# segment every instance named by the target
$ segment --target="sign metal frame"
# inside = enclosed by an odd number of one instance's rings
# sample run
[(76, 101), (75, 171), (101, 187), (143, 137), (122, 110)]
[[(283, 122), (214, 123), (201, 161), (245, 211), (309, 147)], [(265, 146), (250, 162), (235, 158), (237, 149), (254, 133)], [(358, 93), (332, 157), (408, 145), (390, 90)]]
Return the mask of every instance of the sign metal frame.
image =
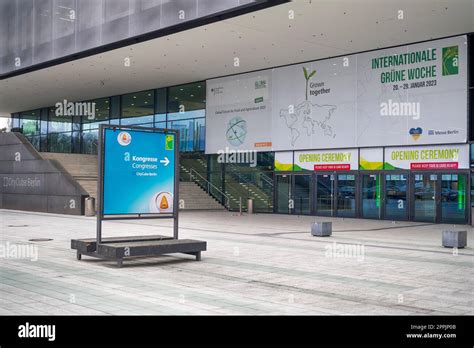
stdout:
[[(178, 239), (179, 200), (179, 130), (136, 126), (114, 125), (101, 124), (99, 128), (98, 164), (99, 164), (98, 172), (97, 193), (97, 211), (96, 215), (97, 220), (96, 237), (97, 244), (102, 243), (102, 222), (109, 220), (127, 220), (148, 219), (173, 218), (173, 239)], [(121, 214), (107, 215), (103, 213), (104, 205), (104, 184), (105, 146), (105, 129), (120, 130), (126, 130), (148, 132), (154, 133), (171, 134), (175, 136), (174, 147), (174, 181), (173, 204), (173, 212), (170, 214), (156, 214), (152, 213), (140, 214)]]

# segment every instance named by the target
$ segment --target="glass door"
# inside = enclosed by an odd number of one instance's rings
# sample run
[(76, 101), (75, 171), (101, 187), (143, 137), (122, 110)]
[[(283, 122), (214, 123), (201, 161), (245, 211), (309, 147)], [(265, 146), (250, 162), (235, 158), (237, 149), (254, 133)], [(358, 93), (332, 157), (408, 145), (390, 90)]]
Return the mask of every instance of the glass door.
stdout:
[(291, 193), (290, 188), (290, 175), (276, 175), (276, 183), (275, 187), (276, 193), (276, 213), (282, 213), (287, 214), (291, 213), (290, 197)]
[(316, 188), (315, 192), (316, 196), (316, 205), (315, 207), (316, 215), (333, 216), (334, 210), (334, 184), (335, 174), (316, 174)]
[(336, 212), (337, 216), (344, 217), (355, 217), (356, 213), (356, 174), (337, 174), (336, 187)]
[(377, 174), (361, 174), (361, 216), (364, 218), (381, 219), (381, 174), (375, 173)]
[(413, 201), (414, 205), (413, 212), (413, 221), (436, 222), (437, 218), (436, 207), (436, 200), (437, 190), (438, 174), (426, 173), (421, 174), (414, 174), (413, 187), (414, 200)]
[(294, 180), (293, 199), (293, 203), (294, 207), (293, 212), (294, 214), (303, 215), (309, 215), (311, 212), (311, 203), (310, 205), (312, 175), (293, 175)]
[(388, 220), (408, 220), (408, 175), (401, 173), (396, 173), (392, 174), (385, 174), (385, 213), (384, 218)]
[(442, 223), (454, 223), (465, 224), (467, 221), (467, 213), (466, 209), (467, 203), (466, 199), (467, 181), (467, 174), (440, 174), (441, 178), (440, 201), (440, 208), (441, 212), (440, 215)]

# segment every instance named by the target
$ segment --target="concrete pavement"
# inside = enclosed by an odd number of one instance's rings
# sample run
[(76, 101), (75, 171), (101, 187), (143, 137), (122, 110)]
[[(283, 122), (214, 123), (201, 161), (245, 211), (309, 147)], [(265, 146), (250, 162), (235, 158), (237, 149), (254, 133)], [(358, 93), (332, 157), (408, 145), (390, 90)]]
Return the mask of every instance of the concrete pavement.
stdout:
[[(196, 262), (192, 256), (179, 254), (159, 257), (125, 260), (123, 268), (116, 268), (115, 263), (84, 257), (82, 261), (76, 261), (75, 251), (70, 249), (70, 239), (95, 237), (95, 218), (0, 210), (0, 244), (4, 252), (0, 257), (0, 315), (81, 314), (168, 315), (203, 314), (272, 315), (393, 314), (474, 314), (473, 297), (473, 229), (467, 225), (454, 227), (468, 230), (468, 248), (457, 250), (441, 248), (441, 231), (454, 226), (422, 223), (345, 219), (262, 214), (240, 216), (227, 212), (183, 212), (180, 216), (180, 237), (207, 240), (208, 246), (201, 262)], [(104, 236), (159, 234), (172, 234), (171, 221), (160, 220), (104, 222)], [(310, 223), (316, 220), (333, 221), (333, 236), (325, 239), (310, 236)], [(51, 241), (31, 242), (32, 238), (51, 238)], [(18, 253), (23, 244), (23, 254)]]

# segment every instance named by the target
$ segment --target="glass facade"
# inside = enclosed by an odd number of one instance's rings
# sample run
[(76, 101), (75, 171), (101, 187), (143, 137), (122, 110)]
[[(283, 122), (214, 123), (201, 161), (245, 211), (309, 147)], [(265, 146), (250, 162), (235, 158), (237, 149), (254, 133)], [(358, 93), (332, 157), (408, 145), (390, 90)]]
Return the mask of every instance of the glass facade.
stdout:
[(13, 128), (19, 128), (38, 151), (47, 152), (98, 154), (98, 130), (100, 124), (136, 125), (145, 127), (168, 128), (178, 129), (180, 133), (180, 152), (204, 151), (205, 123), (205, 96), (206, 86), (205, 81), (184, 85), (138, 92), (86, 101), (80, 103), (88, 106), (93, 113), (85, 115), (63, 116), (67, 113), (57, 113), (57, 107), (45, 108), (12, 114), (13, 120), (12, 124)]

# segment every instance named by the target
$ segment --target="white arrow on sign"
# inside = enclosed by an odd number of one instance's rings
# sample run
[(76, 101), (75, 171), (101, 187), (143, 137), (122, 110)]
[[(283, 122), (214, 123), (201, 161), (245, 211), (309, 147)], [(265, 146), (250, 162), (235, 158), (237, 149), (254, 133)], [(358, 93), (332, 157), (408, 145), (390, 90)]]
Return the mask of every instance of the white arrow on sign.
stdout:
[(170, 162), (168, 158), (166, 157), (165, 156), (164, 160), (160, 160), (160, 163), (164, 163), (165, 168)]

